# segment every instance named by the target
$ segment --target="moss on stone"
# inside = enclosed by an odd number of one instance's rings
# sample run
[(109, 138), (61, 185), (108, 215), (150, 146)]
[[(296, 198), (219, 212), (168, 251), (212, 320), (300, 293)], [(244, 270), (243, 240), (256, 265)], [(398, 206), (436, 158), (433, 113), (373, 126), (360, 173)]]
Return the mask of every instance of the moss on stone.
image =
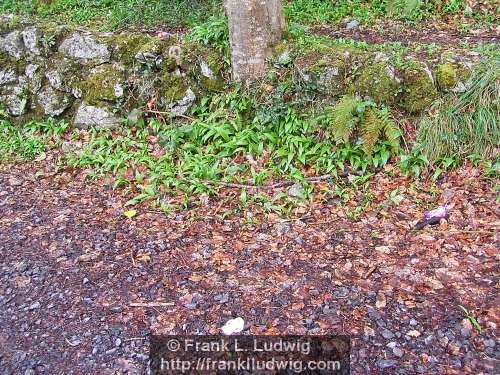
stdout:
[(421, 64), (418, 66), (414, 66), (410, 67), (404, 71), (403, 76), (404, 88), (402, 96), (401, 107), (410, 113), (414, 114), (418, 113), (427, 108), (428, 108), (437, 97), (437, 92), (431, 72), (425, 65)]
[(63, 40), (74, 31), (74, 30), (66, 26), (54, 24), (55, 23), (42, 23), (38, 25), (40, 32), (40, 40), (45, 54), (49, 54), (56, 51)]
[(187, 71), (189, 77), (195, 86), (197, 86), (201, 92), (219, 92), (223, 90), (225, 86), (225, 82), (223, 76), (225, 65), (224, 56), (217, 51), (195, 43), (191, 43), (185, 47), (186, 54), (183, 58), (183, 70)]
[(384, 62), (367, 65), (361, 72), (355, 83), (356, 91), (362, 95), (371, 97), (376, 103), (383, 103), (390, 104), (394, 103), (401, 89), (401, 85), (399, 80), (393, 67)]
[(27, 60), (23, 59), (17, 59), (2, 51), (0, 51), (0, 69), (4, 70), (8, 68), (15, 70), (17, 74), (24, 74), (26, 67), (28, 64)]
[(17, 16), (13, 16), (11, 17), (4, 17), (4, 19), (0, 21), (0, 33), (7, 33), (12, 31), (18, 28), (22, 23), (21, 18)]
[(117, 90), (123, 89), (124, 77), (124, 72), (111, 64), (106, 64), (95, 69), (86, 80), (82, 81), (79, 86), (83, 93), (83, 97), (85, 101), (91, 104), (95, 104), (104, 101), (114, 101), (118, 99), (122, 96)]
[(123, 33), (121, 34), (115, 35), (109, 38), (109, 43), (112, 49), (112, 57), (116, 60), (122, 63), (127, 64), (131, 64), (134, 62), (135, 56), (142, 48), (150, 42), (151, 37), (143, 34), (137, 33)]
[(437, 83), (440, 89), (445, 90), (449, 90), (455, 87), (458, 83), (457, 71), (454, 65), (450, 63), (444, 63), (446, 64), (441, 64), (437, 66), (435, 73)]
[(186, 91), (188, 87), (184, 80), (182, 76), (181, 76), (167, 72), (162, 75), (160, 90), (160, 94), (165, 97), (168, 101), (173, 102), (180, 100), (185, 96)]

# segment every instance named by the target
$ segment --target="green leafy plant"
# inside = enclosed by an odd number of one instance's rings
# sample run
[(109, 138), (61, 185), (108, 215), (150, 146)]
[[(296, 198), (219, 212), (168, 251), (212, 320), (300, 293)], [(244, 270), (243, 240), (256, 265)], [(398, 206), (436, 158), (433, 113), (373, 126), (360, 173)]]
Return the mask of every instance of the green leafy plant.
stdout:
[(426, 156), (431, 163), (450, 157), (460, 160), (471, 154), (478, 154), (484, 159), (494, 156), (500, 143), (500, 115), (498, 99), (500, 91), (500, 70), (497, 59), (482, 62), (474, 71), (467, 85), (468, 89), (465, 93), (458, 95), (452, 94), (436, 102), (430, 114), (422, 119), (417, 136), (417, 143), (415, 147), (420, 149)]
[(331, 128), (332, 135), (336, 143), (347, 143), (352, 136), (355, 129), (359, 127), (363, 144), (362, 149), (371, 158), (377, 142), (384, 136), (390, 146), (393, 153), (398, 153), (401, 133), (399, 127), (386, 107), (377, 107), (374, 103), (360, 100), (354, 96), (346, 95), (341, 98), (331, 112)]
[(464, 306), (460, 305), (457, 306), (461, 309), (465, 316), (470, 322), (472, 324), (479, 334), (481, 334), (482, 328), (478, 321), (477, 320), (472, 314), (472, 313), (467, 310)]

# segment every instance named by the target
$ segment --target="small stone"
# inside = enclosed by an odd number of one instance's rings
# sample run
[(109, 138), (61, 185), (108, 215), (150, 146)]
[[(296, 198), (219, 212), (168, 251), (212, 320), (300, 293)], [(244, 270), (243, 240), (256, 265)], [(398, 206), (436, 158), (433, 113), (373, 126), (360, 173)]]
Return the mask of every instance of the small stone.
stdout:
[(115, 346), (118, 347), (122, 344), (122, 340), (119, 338), (118, 337), (115, 341)]
[(389, 342), (386, 346), (390, 348), (390, 349), (394, 349), (397, 345), (397, 342), (393, 341), (391, 342)]
[(453, 355), (455, 356), (459, 356), (461, 354), (460, 351), (460, 346), (455, 343), (451, 342), (448, 345), (448, 352)]
[(11, 176), (8, 181), (10, 186), (14, 186), (14, 187), (22, 185), (23, 181), (17, 177)]
[(84, 285), (88, 283), (89, 281), (89, 279), (88, 278), (84, 278), (83, 281), (83, 283)]
[(120, 125), (122, 121), (112, 113), (112, 112), (105, 108), (96, 107), (85, 103), (82, 103), (77, 110), (74, 120), (75, 127), (82, 129), (87, 129), (91, 127), (95, 127), (97, 129), (111, 128)]
[(382, 336), (386, 339), (390, 339), (394, 337), (394, 335), (391, 331), (387, 329), (383, 329), (381, 332)]
[(494, 348), (496, 344), (495, 341), (496, 340), (491, 339), (487, 339), (485, 340), (484, 341), (484, 345), (488, 347)]
[(412, 337), (416, 338), (420, 336), (422, 334), (419, 331), (415, 330), (411, 330), (407, 332), (406, 335)]
[(397, 347), (394, 347), (392, 351), (394, 355), (398, 357), (402, 357), (404, 354), (403, 350)]
[(418, 323), (415, 319), (411, 319), (409, 323), (411, 326), (415, 326), (419, 324)]
[(462, 320), (461, 324), (462, 326), (460, 330), (462, 336), (466, 337), (470, 337), (473, 329), (472, 325), (469, 319), (466, 318)]
[(295, 184), (291, 186), (288, 190), (288, 195), (291, 197), (300, 197), (304, 194), (304, 190), (301, 184), (299, 183), (295, 183)]
[(36, 302), (32, 304), (27, 308), (30, 310), (34, 310), (40, 308), (41, 306), (40, 302), (36, 301), (38, 302)]
[(382, 359), (377, 361), (377, 366), (381, 369), (383, 369), (395, 366), (398, 362), (395, 360), (390, 360)]
[(137, 109), (133, 109), (128, 115), (127, 118), (130, 124), (134, 125), (138, 123), (140, 118), (142, 117), (142, 112), (141, 110), (136, 108)]
[(376, 307), (379, 309), (386, 307), (386, 298), (384, 293), (379, 292), (377, 295), (376, 302)]
[(359, 25), (359, 21), (358, 21), (354, 19), (354, 20), (351, 21), (346, 24), (346, 28), (347, 30), (351, 30), (356, 29)]

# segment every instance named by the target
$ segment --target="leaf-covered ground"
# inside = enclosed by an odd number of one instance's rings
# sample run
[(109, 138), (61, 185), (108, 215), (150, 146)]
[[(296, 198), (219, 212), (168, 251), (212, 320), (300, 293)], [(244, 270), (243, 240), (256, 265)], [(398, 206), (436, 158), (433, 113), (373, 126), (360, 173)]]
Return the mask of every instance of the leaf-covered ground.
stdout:
[[(478, 169), (464, 167), (448, 174), (435, 188), (423, 182), (411, 189), (411, 180), (380, 173), (373, 179), (374, 208), (363, 213), (357, 223), (346, 217), (346, 206), (354, 208), (357, 202), (313, 204), (296, 219), (260, 218), (251, 224), (238, 217), (222, 219), (224, 200), (208, 198), (204, 207), (169, 216), (139, 208), (136, 216), (125, 218), (123, 205), (129, 199), (118, 192), (87, 183), (82, 174), (34, 172), (44, 168), (43, 160), (0, 170), (0, 367), (5, 374), (140, 374), (146, 371), (149, 334), (216, 333), (229, 318), (238, 316), (246, 320), (245, 334), (349, 334), (353, 339), (352, 374), (495, 374), (499, 366), (498, 235), (500, 209), (495, 191), (495, 181), (485, 180)], [(425, 208), (444, 203), (455, 204), (449, 222), (417, 232), (410, 229)], [(169, 302), (170, 306), (134, 307), (133, 303)], [(387, 193), (399, 187), (399, 195), (390, 200)], [(471, 319), (467, 319), (459, 304), (466, 308)]]

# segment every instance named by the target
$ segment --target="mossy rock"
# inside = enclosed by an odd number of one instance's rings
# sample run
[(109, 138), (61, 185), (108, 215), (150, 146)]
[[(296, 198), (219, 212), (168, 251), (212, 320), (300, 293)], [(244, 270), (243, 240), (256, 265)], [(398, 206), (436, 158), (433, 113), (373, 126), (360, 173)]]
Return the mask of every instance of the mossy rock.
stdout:
[(198, 87), (201, 92), (220, 92), (225, 88), (224, 73), (225, 64), (224, 57), (220, 52), (201, 45), (196, 43), (190, 43), (184, 47), (186, 53), (182, 60), (182, 70), (187, 72), (190, 79)]
[(325, 95), (340, 95), (345, 92), (346, 84), (346, 79), (349, 75), (351, 62), (349, 54), (337, 53), (329, 55), (323, 55), (318, 53), (308, 54), (295, 60), (295, 66), (301, 79), (312, 88)]
[(29, 63), (24, 59), (17, 59), (2, 51), (0, 51), (0, 69), (4, 70), (9, 68), (16, 71), (16, 73), (20, 74), (24, 74), (26, 67)]
[(12, 31), (18, 28), (22, 25), (22, 21), (20, 17), (16, 16), (12, 16), (8, 15), (9, 16), (0, 16), (0, 34), (7, 33)]
[(412, 114), (417, 114), (430, 106), (437, 97), (437, 91), (432, 74), (426, 65), (423, 64), (413, 65), (404, 70), (403, 77), (403, 85), (404, 87), (400, 104), (403, 109)]
[(109, 44), (111, 48), (112, 52), (112, 58), (115, 60), (127, 65), (131, 65), (135, 60), (135, 55), (142, 50), (144, 46), (149, 44), (152, 38), (144, 34), (136, 33), (121, 33), (113, 36), (109, 38)]
[(183, 77), (172, 73), (167, 72), (162, 75), (160, 90), (160, 95), (165, 98), (170, 102), (175, 102), (180, 100), (184, 98), (188, 86)]
[(443, 63), (445, 64), (440, 64), (436, 67), (435, 74), (438, 86), (442, 90), (447, 91), (453, 89), (457, 85), (459, 81), (456, 67), (451, 63)]
[(116, 65), (110, 64), (106, 64), (93, 69), (90, 75), (86, 80), (82, 81), (79, 86), (83, 93), (83, 97), (86, 102), (93, 105), (104, 101), (109, 102), (115, 101), (123, 97), (125, 84), (125, 74), (123, 69)]
[(358, 93), (364, 96), (369, 96), (377, 103), (393, 104), (401, 91), (401, 81), (397, 76), (394, 67), (384, 62), (379, 62), (365, 67), (361, 72), (354, 85)]
[(38, 26), (41, 35), (40, 40), (44, 54), (47, 55), (57, 51), (58, 47), (65, 38), (71, 34), (74, 30), (67, 26), (63, 25), (59, 25), (52, 23), (43, 23)]

